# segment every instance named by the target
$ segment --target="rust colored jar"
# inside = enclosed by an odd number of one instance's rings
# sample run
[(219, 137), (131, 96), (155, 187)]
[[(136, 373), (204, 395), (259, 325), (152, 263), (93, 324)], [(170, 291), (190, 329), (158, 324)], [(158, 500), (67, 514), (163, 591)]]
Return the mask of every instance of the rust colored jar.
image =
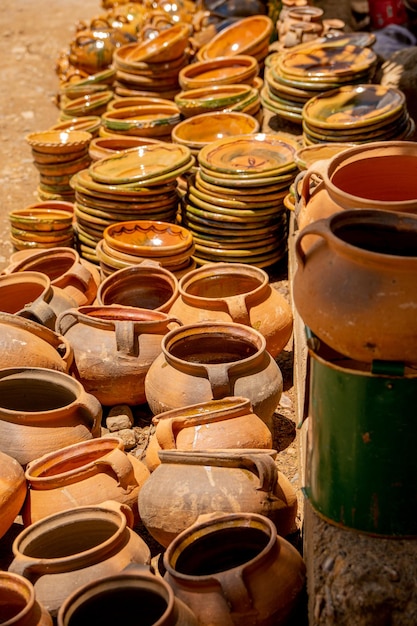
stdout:
[(0, 313), (0, 369), (15, 366), (30, 366), (54, 369), (59, 371), (68, 372), (73, 360), (73, 351), (67, 339), (50, 329), (34, 321), (9, 313)]
[(61, 289), (52, 286), (50, 278), (42, 272), (27, 271), (20, 273), (0, 276), (0, 307), (3, 312), (14, 314), (34, 321), (54, 330), (57, 316), (61, 312), (76, 305), (75, 300)]
[(91, 264), (81, 261), (78, 252), (74, 249), (66, 247), (57, 247), (44, 250), (36, 250), (24, 258), (7, 266), (3, 273), (10, 274), (26, 271), (34, 271), (44, 273), (50, 278), (52, 286), (60, 288), (72, 298), (78, 306), (92, 304), (96, 297), (98, 286), (101, 282), (99, 272), (93, 268)]
[(145, 377), (152, 363), (161, 352), (161, 340), (169, 331), (173, 325), (180, 324), (179, 320), (162, 312), (132, 307), (113, 305), (73, 308), (60, 315), (57, 321), (57, 328), (69, 342), (74, 352), (74, 364), (72, 370), (77, 379), (82, 383), (86, 391), (92, 394), (104, 405), (109, 406), (122, 403), (130, 405), (144, 404), (146, 400), (144, 385)]
[(14, 458), (23, 466), (42, 455), (68, 445), (99, 436), (102, 411), (102, 407), (95, 397), (85, 391), (80, 383), (68, 374), (44, 368), (21, 367), (0, 369), (0, 449)]
[(160, 311), (168, 312), (178, 295), (178, 281), (173, 273), (155, 263), (144, 262), (137, 265), (133, 265), (116, 271), (105, 278), (98, 289), (97, 298), (97, 304), (102, 305), (116, 304)]
[(277, 533), (274, 524), (263, 515), (247, 513), (233, 513), (208, 520), (199, 522), (183, 532), (170, 544), (164, 554), (165, 578), (172, 587), (176, 596), (184, 601), (195, 613), (200, 626), (220, 625), (225, 626), (267, 626), (287, 624), (296, 606), (305, 583), (305, 565), (300, 555), (292, 545)]
[(132, 562), (144, 564), (150, 562), (150, 549), (140, 536), (132, 531), (133, 517), (130, 507), (111, 501), (94, 506), (76, 507), (47, 517), (24, 529), (15, 539), (12, 547), (14, 557), (9, 567), (9, 571), (22, 575), (32, 582), (38, 599), (55, 619), (61, 605), (70, 594), (83, 585), (106, 576), (117, 574)]
[(125, 625), (137, 623), (137, 616), (140, 611), (140, 623), (149, 626), (198, 626), (197, 619), (190, 609), (178, 598), (176, 598), (170, 585), (161, 577), (151, 573), (149, 569), (144, 566), (132, 564), (119, 574), (92, 582), (75, 591), (63, 604), (58, 613), (58, 626), (77, 626), (98, 623), (102, 626), (112, 626), (116, 623), (121, 623)]
[(0, 607), (1, 623), (5, 626), (52, 626), (53, 622), (49, 613), (41, 603), (37, 600), (34, 588), (31, 582), (22, 576), (10, 572), (0, 571)]
[(265, 338), (256, 330), (244, 325), (235, 323), (209, 322), (184, 326), (170, 331), (162, 340), (162, 352), (155, 360), (149, 369), (145, 379), (145, 392), (148, 403), (154, 414), (195, 403), (237, 395), (246, 397), (251, 401), (254, 411), (267, 425), (272, 432), (273, 416), (282, 392), (282, 374), (277, 364), (267, 351)]
[[(417, 360), (417, 319), (415, 313), (417, 298), (417, 216), (364, 209), (342, 211), (326, 219), (318, 221), (303, 229), (296, 242), (296, 250), (298, 266), (293, 283), (293, 295), (295, 304), (306, 325), (323, 341), (333, 349), (355, 360), (369, 363), (375, 360), (400, 361), (416, 364)], [(318, 235), (318, 240), (307, 252), (303, 250), (303, 238), (310, 234)]]
[(185, 324), (192, 324), (204, 321), (236, 322), (253, 327), (265, 337), (267, 350), (275, 358), (283, 349), (291, 336), (293, 321), (290, 307), (284, 296), (270, 285), (268, 274), (262, 269), (245, 264), (219, 263), (207, 264), (184, 275), (179, 282), (179, 296), (172, 306), (170, 312), (178, 317)]
[(272, 448), (272, 434), (266, 425), (253, 411), (249, 400), (242, 397), (227, 397), (220, 400), (214, 400), (187, 406), (157, 415), (152, 420), (156, 427), (147, 447), (145, 460), (148, 467), (152, 472), (160, 463), (158, 452), (165, 449), (196, 450), (203, 450), (213, 448), (253, 448), (268, 449)]
[(159, 452), (161, 463), (154, 471), (139, 493), (139, 512), (143, 523), (154, 538), (165, 547), (181, 532), (197, 521), (200, 515), (218, 512), (228, 513), (235, 512), (260, 513), (273, 520), (280, 534), (284, 536), (296, 530), (295, 518), (297, 511), (297, 500), (295, 490), (284, 474), (277, 470), (275, 462), (276, 451), (272, 450), (247, 449), (221, 450), (195, 451), (164, 450)]
[[(0, 538), (3, 537), (12, 525), (20, 511), (25, 500), (27, 489), (27, 485), (24, 472), (20, 464), (13, 458), (4, 452), (0, 452), (0, 474), (1, 478), (0, 483)], [(0, 586), (0, 594), (1, 592), (1, 584)]]
[(34, 460), (27, 465), (25, 475), (29, 490), (22, 513), (24, 524), (28, 525), (49, 515), (78, 506), (98, 504), (104, 500), (113, 500), (128, 505), (132, 509), (136, 521), (138, 521), (138, 513), (137, 502), (139, 491), (149, 476), (149, 472), (144, 463), (131, 454), (124, 452), (123, 441), (115, 436), (88, 440), (62, 448)]

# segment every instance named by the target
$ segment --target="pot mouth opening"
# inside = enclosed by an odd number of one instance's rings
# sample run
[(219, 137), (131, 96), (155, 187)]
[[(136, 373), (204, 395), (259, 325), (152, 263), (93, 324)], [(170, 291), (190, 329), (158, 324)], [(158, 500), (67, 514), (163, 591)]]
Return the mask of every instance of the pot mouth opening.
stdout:
[(417, 258), (417, 220), (413, 228), (400, 221), (396, 224), (385, 221), (383, 215), (380, 221), (377, 219), (366, 219), (366, 215), (362, 220), (360, 215), (361, 211), (357, 211), (358, 220), (351, 222), (344, 220), (332, 224), (332, 233), (340, 240), (349, 245), (364, 251), (384, 255), (398, 257)]

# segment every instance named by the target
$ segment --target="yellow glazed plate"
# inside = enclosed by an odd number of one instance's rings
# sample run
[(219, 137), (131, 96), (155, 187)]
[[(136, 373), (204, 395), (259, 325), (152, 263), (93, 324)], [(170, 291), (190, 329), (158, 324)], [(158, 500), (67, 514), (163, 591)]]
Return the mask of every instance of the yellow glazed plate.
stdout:
[(152, 179), (163, 175), (178, 169), (190, 162), (192, 158), (189, 148), (183, 145), (163, 142), (159, 144), (150, 144), (124, 151), (97, 161), (90, 166), (89, 173), (95, 181), (108, 184), (127, 184)]
[(328, 47), (319, 45), (312, 44), (310, 48), (304, 48), (300, 50), (290, 51), (277, 58), (276, 63), (277, 67), (287, 76), (301, 77), (305, 78), (314, 77), (337, 77), (338, 75), (351, 74), (354, 80), (355, 74), (367, 70), (376, 63), (377, 57), (374, 51), (369, 48), (361, 48), (350, 44), (339, 46), (332, 46)]
[(107, 227), (103, 233), (103, 237), (106, 243), (113, 249), (132, 254), (142, 254), (145, 256), (159, 256), (182, 252), (189, 249), (193, 243), (192, 234), (185, 228), (176, 224), (149, 220), (134, 220), (113, 224)]

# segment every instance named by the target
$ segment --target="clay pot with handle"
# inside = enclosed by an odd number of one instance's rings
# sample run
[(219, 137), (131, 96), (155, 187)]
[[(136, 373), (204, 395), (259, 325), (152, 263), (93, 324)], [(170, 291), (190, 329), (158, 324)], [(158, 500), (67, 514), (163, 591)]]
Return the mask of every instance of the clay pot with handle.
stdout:
[(0, 571), (0, 593), (1, 623), (7, 626), (53, 626), (53, 621), (49, 613), (45, 608), (38, 600), (32, 583), (21, 575), (5, 571)]

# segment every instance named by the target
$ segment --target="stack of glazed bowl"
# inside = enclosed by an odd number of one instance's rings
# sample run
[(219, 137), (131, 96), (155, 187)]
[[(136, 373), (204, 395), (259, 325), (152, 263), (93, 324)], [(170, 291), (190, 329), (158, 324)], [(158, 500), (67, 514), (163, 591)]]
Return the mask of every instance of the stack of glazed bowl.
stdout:
[(201, 149), (198, 156), (199, 170), (189, 181), (188, 190), (183, 200), (182, 219), (184, 224), (193, 234), (196, 251), (194, 257), (198, 265), (216, 261), (243, 262), (261, 267), (269, 266), (278, 261), (285, 255), (287, 248), (287, 214), (283, 201), (297, 172), (297, 167), (294, 160), (296, 151), (300, 146), (290, 135), (256, 133), (221, 139), (211, 143)]
[(249, 55), (255, 58), (262, 69), (264, 61), (269, 52), (269, 45), (274, 29), (274, 24), (271, 18), (266, 15), (253, 15), (236, 21), (224, 28), (207, 43), (201, 46), (197, 54), (197, 58), (201, 61), (214, 59), (218, 57), (242, 55)]
[(71, 180), (76, 196), (74, 211), (75, 217), (75, 227), (80, 254), (88, 260), (99, 263), (95, 247), (102, 238), (105, 228), (113, 223), (135, 219), (147, 219), (174, 222), (178, 208), (177, 179), (180, 175), (188, 171), (196, 162), (187, 147), (165, 142), (155, 142), (135, 148), (124, 150), (93, 162), (89, 168), (77, 173)]
[(235, 55), (215, 58), (203, 61), (197, 61), (188, 65), (180, 70), (179, 75), (179, 84), (183, 90), (203, 88), (213, 85), (238, 84), (253, 84), (259, 75), (259, 65), (256, 59), (249, 55)]
[(10, 238), (15, 250), (30, 250), (36, 248), (52, 248), (56, 246), (62, 246), (73, 247), (73, 203), (61, 201), (46, 201), (34, 204), (21, 209), (12, 210), (9, 214), (11, 229)]
[(113, 108), (104, 113), (101, 118), (102, 126), (107, 132), (122, 135), (123, 137), (130, 136), (149, 137), (164, 141), (170, 141), (173, 128), (181, 121), (179, 108), (172, 102), (167, 101), (167, 103), (158, 103), (142, 104), (117, 108)]
[(72, 131), (49, 130), (33, 132), (26, 136), (26, 141), (31, 147), (34, 164), (39, 172), (40, 180), (38, 188), (38, 197), (39, 201), (58, 200), (73, 202), (74, 198), (74, 192), (70, 184), (71, 177), (77, 172), (87, 167), (91, 160), (88, 153), (89, 142), (92, 138), (91, 133), (84, 131)]
[(348, 84), (357, 84), (370, 82), (377, 63), (377, 54), (368, 47), (362, 47), (347, 43), (342, 38), (341, 42), (329, 40), (324, 42), (316, 41), (309, 44), (301, 44), (290, 48), (286, 51), (271, 54), (266, 61), (265, 83), (261, 93), (262, 104), (268, 110), (286, 119), (301, 125), (303, 120), (302, 111), (306, 102), (320, 93), (341, 87)]
[(348, 85), (322, 93), (309, 100), (303, 107), (303, 141), (306, 146), (327, 142), (348, 142), (359, 144), (376, 141), (382, 141), (394, 139), (398, 140), (407, 139), (414, 131), (414, 123), (408, 113), (406, 99), (402, 91), (395, 88), (374, 84), (361, 84), (357, 85)]
[(105, 277), (120, 269), (140, 264), (145, 260), (151, 261), (158, 264), (167, 270), (175, 274), (184, 272), (194, 268), (195, 264), (191, 258), (194, 252), (194, 246), (193, 237), (190, 231), (180, 225), (152, 220), (132, 220), (111, 225), (105, 229), (102, 240), (97, 247), (97, 253), (99, 257), (102, 276)]
[(189, 37), (191, 33), (190, 25), (184, 23), (180, 23), (162, 31), (153, 38), (125, 45), (117, 49), (113, 56), (113, 63), (116, 70), (115, 93), (122, 96), (139, 95), (152, 95), (170, 99), (180, 90), (178, 79), (179, 70), (189, 63)]
[(262, 111), (260, 94), (258, 88), (248, 84), (236, 84), (214, 85), (205, 87), (180, 91), (174, 98), (174, 100), (179, 109), (182, 116), (187, 118), (204, 113), (216, 111), (238, 111), (246, 113), (255, 117), (260, 121), (262, 117)]

